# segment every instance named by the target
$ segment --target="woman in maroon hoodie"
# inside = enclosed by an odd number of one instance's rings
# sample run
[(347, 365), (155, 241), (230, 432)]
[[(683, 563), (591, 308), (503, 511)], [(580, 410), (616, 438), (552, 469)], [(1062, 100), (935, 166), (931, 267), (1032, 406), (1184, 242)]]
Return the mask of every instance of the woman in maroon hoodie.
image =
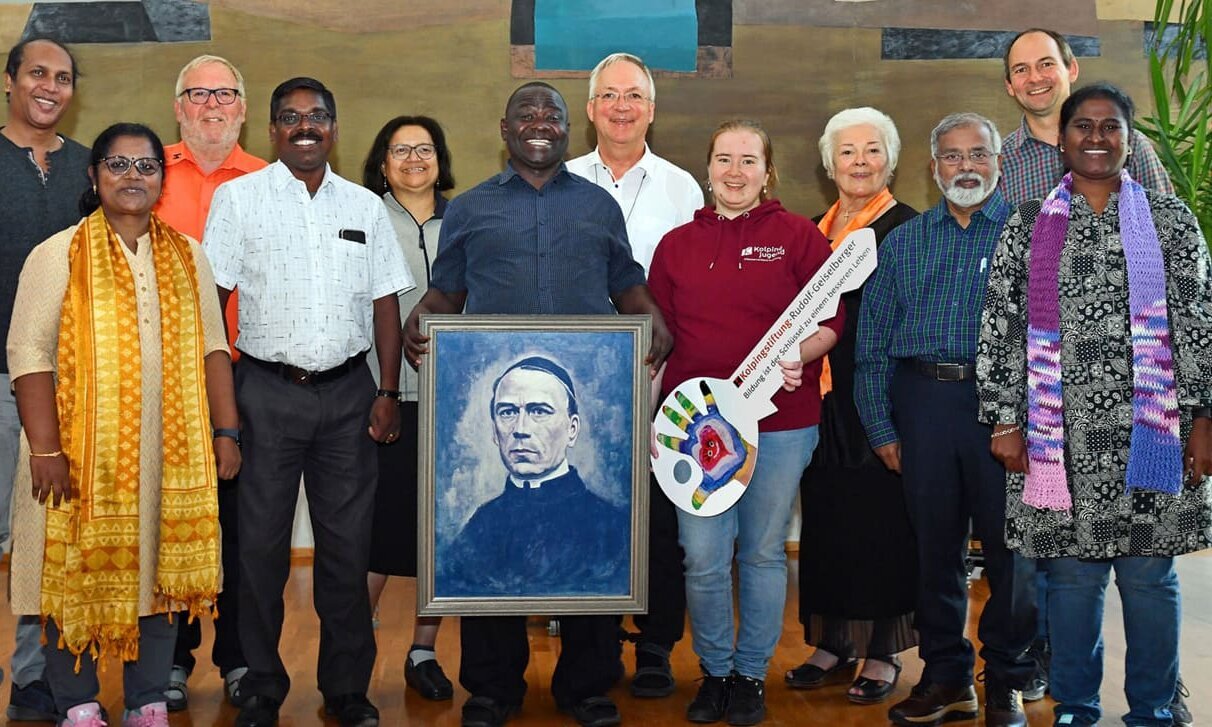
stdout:
[[(679, 539), (685, 551), (687, 602), (693, 630), (693, 645), (706, 678), (686, 713), (689, 721), (707, 723), (725, 718), (732, 725), (758, 724), (765, 717), (764, 684), (768, 663), (781, 632), (786, 588), (785, 538), (800, 477), (816, 445), (821, 402), (819, 392), (820, 358), (836, 343), (843, 322), (840, 314), (800, 345), (800, 360), (781, 363), (784, 387), (772, 400), (778, 411), (760, 421), (757, 464), (744, 495), (730, 510), (706, 518), (679, 510)], [(828, 242), (811, 220), (788, 212), (768, 194), (778, 181), (771, 144), (766, 132), (754, 121), (738, 120), (723, 123), (713, 135), (709, 149), (708, 176), (713, 205), (699, 210), (692, 221), (668, 233), (656, 249), (648, 284), (677, 342), (663, 373), (661, 397), (665, 397), (681, 383), (695, 377), (727, 378), (832, 252)], [(739, 571), (739, 633), (734, 633), (732, 567), (734, 548)]]

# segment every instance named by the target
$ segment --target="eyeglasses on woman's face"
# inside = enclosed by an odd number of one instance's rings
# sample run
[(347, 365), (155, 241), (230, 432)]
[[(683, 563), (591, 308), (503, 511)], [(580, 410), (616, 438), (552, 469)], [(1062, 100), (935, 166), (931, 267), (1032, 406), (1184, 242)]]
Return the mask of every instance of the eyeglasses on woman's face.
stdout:
[(436, 146), (432, 144), (424, 143), (415, 145), (402, 144), (390, 145), (387, 148), (388, 152), (393, 160), (402, 161), (408, 159), (410, 155), (415, 154), (418, 159), (427, 160), (434, 158), (436, 151)]
[(160, 172), (163, 164), (162, 160), (150, 157), (134, 158), (118, 155), (111, 155), (98, 160), (109, 172), (118, 177), (125, 176), (132, 167), (142, 176), (154, 176)]

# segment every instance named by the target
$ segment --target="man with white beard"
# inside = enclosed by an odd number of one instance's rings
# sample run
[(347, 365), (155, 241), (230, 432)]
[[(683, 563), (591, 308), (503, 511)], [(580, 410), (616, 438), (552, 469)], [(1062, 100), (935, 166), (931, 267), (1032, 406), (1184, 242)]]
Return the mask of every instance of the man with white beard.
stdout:
[[(175, 90), (174, 110), (182, 140), (165, 148), (165, 172), (161, 195), (155, 210), (158, 216), (172, 227), (200, 242), (214, 193), (220, 184), (265, 167), (267, 162), (246, 152), (238, 142), (247, 111), (243, 76), (230, 61), (214, 55), (198, 55), (180, 70)], [(239, 575), (237, 493), (236, 480), (220, 480), (218, 492), (223, 561), (223, 589), (217, 601), (220, 617), (215, 620), (212, 659), (224, 681), (226, 697), (237, 707), (242, 704), (238, 681), (247, 671), (237, 629)], [(201, 643), (201, 619), (188, 620), (188, 613), (179, 614), (178, 636), (165, 696), (169, 712), (188, 708), (188, 679), (196, 663), (193, 652)], [(235, 293), (225, 312), (234, 361), (239, 357), (234, 345), (237, 333)]]
[(974, 649), (964, 635), (968, 599), (963, 561), (971, 522), (973, 535), (981, 541), (991, 595), (980, 618), (981, 655), (985, 662), (985, 725), (1027, 726), (1020, 692), (1033, 676), (1035, 662), (1023, 656), (1034, 635), (1034, 564), (1005, 548), (1005, 471), (989, 452), (992, 429), (976, 420), (975, 362), (988, 269), (1010, 208), (998, 190), (1000, 135), (990, 120), (971, 112), (945, 117), (931, 133), (932, 173), (944, 197), (936, 206), (891, 232), (879, 249), (879, 264), (865, 291), (858, 325), (855, 400), (871, 446), (887, 467), (902, 474), (908, 511), (916, 532), (920, 574), (915, 624), (920, 636), (920, 654), (925, 663), (922, 678), (908, 698), (890, 708), (889, 719), (898, 725), (917, 725), (977, 717), (979, 707), (973, 684)]

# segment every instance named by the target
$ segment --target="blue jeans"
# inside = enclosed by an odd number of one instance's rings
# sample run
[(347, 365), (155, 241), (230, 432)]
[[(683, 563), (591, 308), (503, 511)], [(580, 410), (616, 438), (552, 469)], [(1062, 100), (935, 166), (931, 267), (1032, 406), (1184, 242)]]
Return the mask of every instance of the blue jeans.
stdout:
[[(764, 681), (769, 661), (782, 630), (787, 584), (785, 540), (800, 479), (818, 442), (818, 429), (813, 427), (759, 434), (757, 465), (746, 492), (728, 511), (709, 517), (699, 517), (678, 509), (679, 539), (685, 553), (687, 603), (693, 634), (693, 646), (705, 674), (724, 677), (735, 671), (744, 676)], [(734, 634), (732, 565), (734, 549), (738, 566), (740, 619), (739, 634)]]
[(1177, 677), (1180, 612), (1179, 588), (1171, 557), (1120, 557), (1109, 560), (1090, 561), (1064, 557), (1047, 561), (1049, 588), (1049, 626), (1052, 649), (1051, 692), (1057, 702), (1056, 715), (1071, 713), (1096, 720), (1101, 717), (1099, 693), (1103, 672), (1103, 642), (1101, 630), (1103, 619), (1105, 592), (1113, 566), (1123, 607), (1126, 653), (1125, 691), (1130, 710), (1123, 720), (1131, 727), (1150, 725), (1168, 726), (1173, 724), (1169, 706), (1175, 690)]

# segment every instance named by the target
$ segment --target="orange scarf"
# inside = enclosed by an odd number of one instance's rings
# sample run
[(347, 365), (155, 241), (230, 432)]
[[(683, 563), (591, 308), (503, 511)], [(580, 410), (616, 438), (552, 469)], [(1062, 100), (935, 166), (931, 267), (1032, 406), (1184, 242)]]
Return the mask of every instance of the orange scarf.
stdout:
[(68, 248), (69, 282), (62, 306), (57, 357), (57, 407), (62, 448), (68, 459), (74, 499), (55, 508), (48, 503), (40, 610), (60, 627), (59, 646), (78, 656), (87, 651), (98, 659), (112, 650), (125, 662), (138, 659), (140, 567), (156, 568), (156, 613), (187, 608), (193, 615), (208, 612), (217, 594), (219, 577), (216, 473), (205, 384), (202, 312), (191, 242), (152, 214), (149, 233), (161, 312), (163, 452), (158, 562), (140, 565), (140, 447), (142, 396), (140, 335), (134, 280), (120, 240), (100, 209), (81, 222)]
[[(886, 186), (871, 199), (839, 229), (834, 232), (833, 227), (841, 212), (841, 204), (840, 200), (833, 204), (818, 223), (819, 230), (830, 239), (831, 248), (835, 250), (848, 234), (856, 230), (865, 228), (896, 205), (896, 200)], [(827, 355), (823, 360), (820, 381), (820, 391), (822, 398), (832, 389), (831, 365)]]

